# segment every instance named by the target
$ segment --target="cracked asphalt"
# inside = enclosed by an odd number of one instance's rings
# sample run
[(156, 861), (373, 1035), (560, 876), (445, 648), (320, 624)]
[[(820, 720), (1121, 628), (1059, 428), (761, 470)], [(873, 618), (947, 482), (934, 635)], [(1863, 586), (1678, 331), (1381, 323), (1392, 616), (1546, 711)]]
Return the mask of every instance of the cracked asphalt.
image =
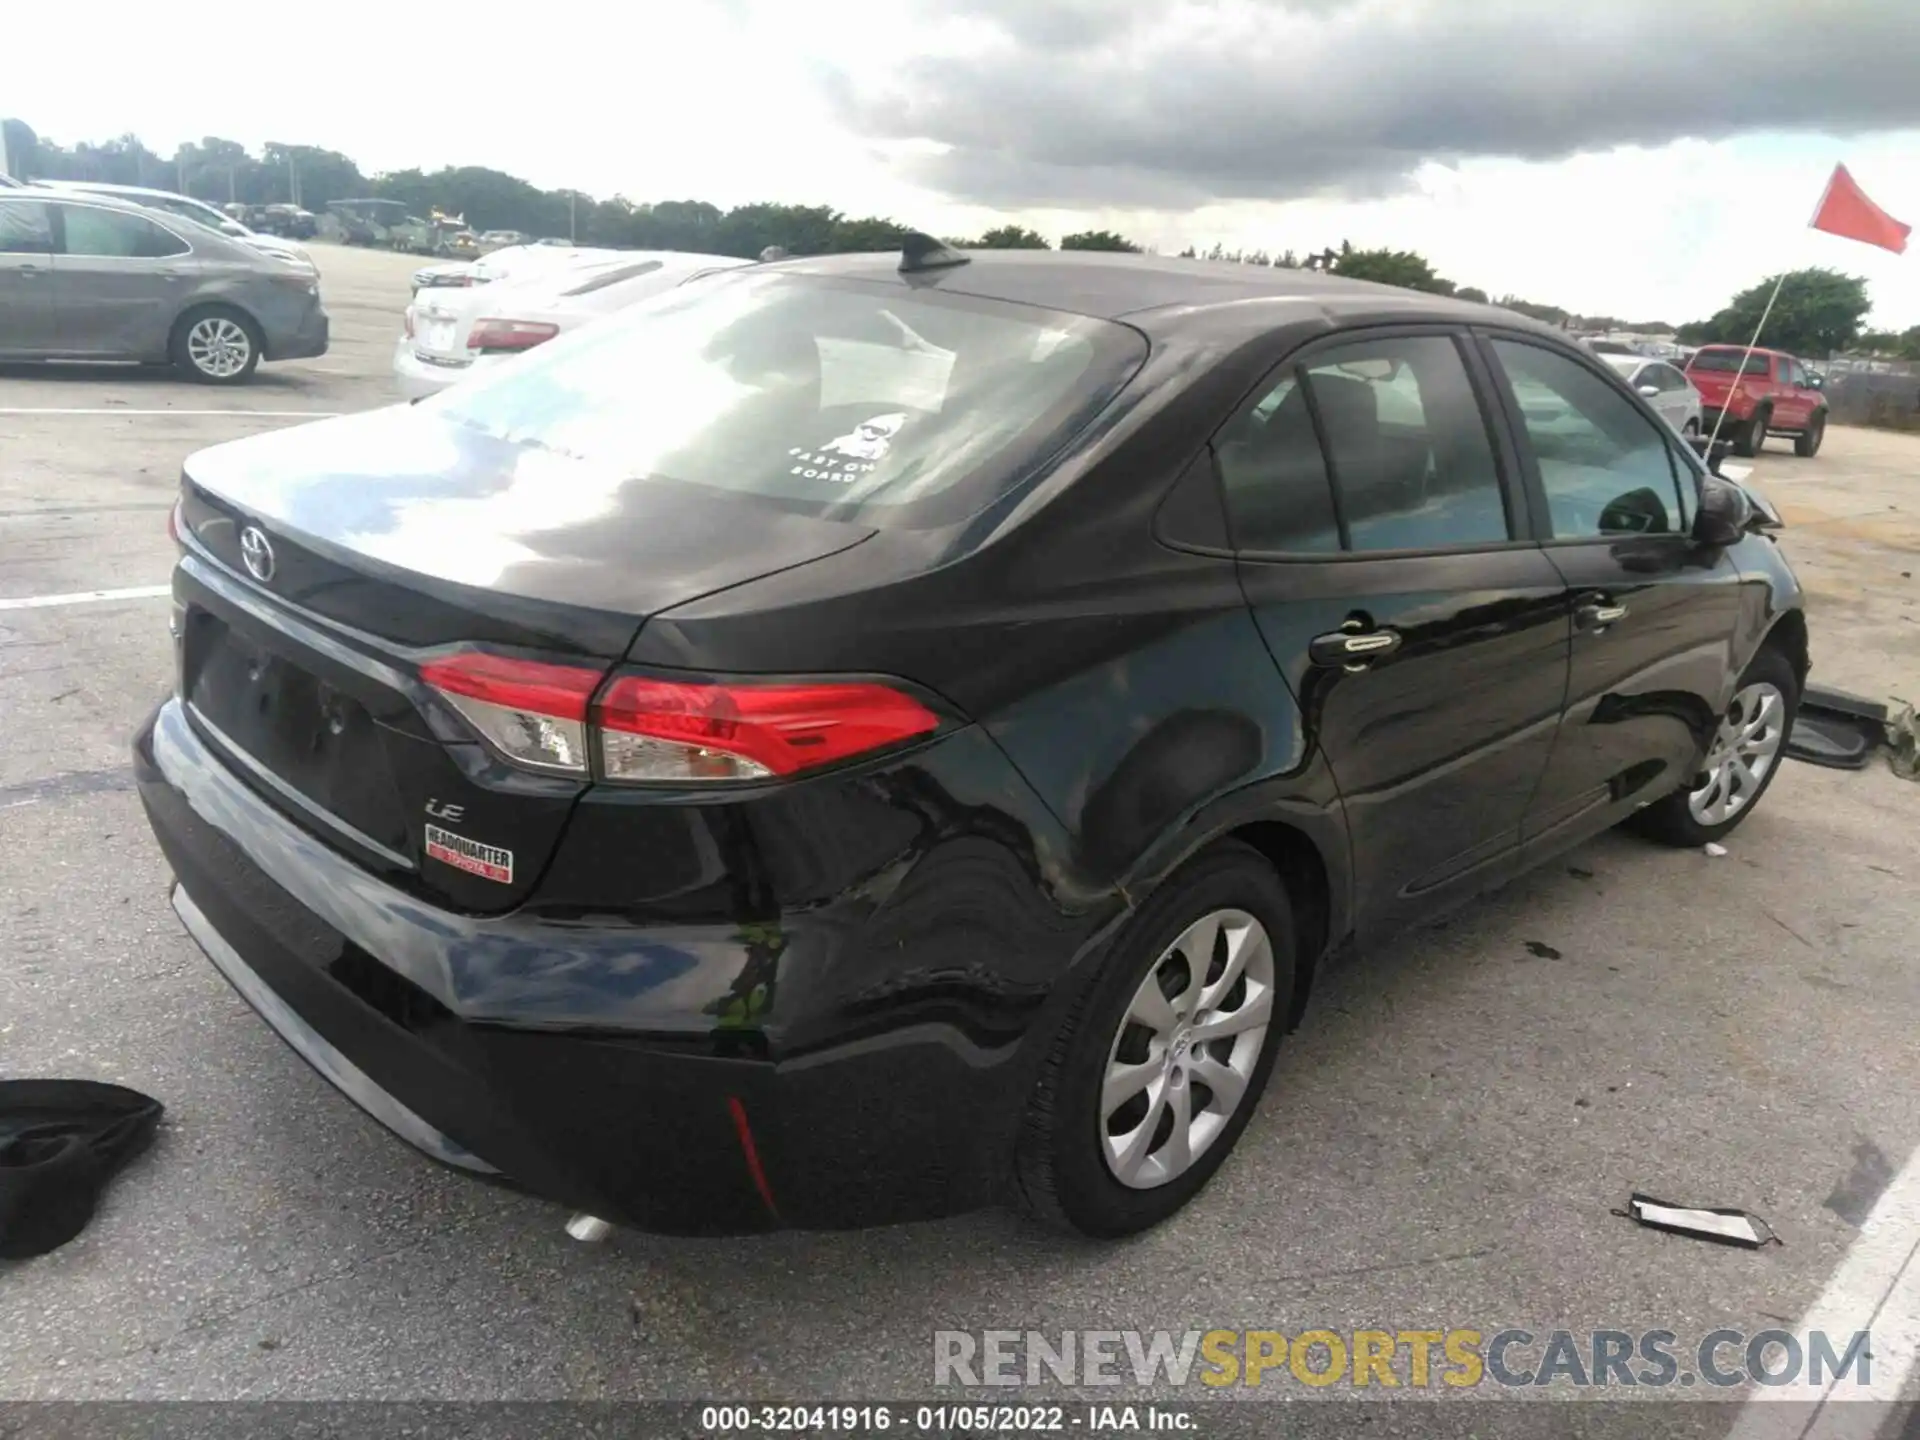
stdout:
[[(0, 1268), (0, 1399), (590, 1400), (927, 1397), (934, 1330), (1469, 1328), (1755, 1330), (1795, 1320), (1819, 1293), (1888, 1180), (1920, 1145), (1920, 866), (1915, 787), (1888, 774), (1789, 766), (1724, 857), (1664, 851), (1617, 833), (1324, 979), (1237, 1154), (1187, 1214), (1123, 1245), (1071, 1244), (1003, 1212), (874, 1232), (692, 1241), (623, 1233), (597, 1248), (567, 1240), (558, 1210), (433, 1168), (339, 1098), (252, 1016), (178, 929), (126, 765), (130, 732), (170, 686), (164, 599), (0, 610), (0, 1075), (93, 1077), (136, 1086), (169, 1107), (157, 1145), (114, 1183), (90, 1228), (52, 1256)], [(320, 247), (337, 346), (322, 360), (265, 368), (257, 386), (214, 392), (138, 371), (0, 371), (0, 599), (165, 584), (171, 559), (164, 524), (182, 458), (196, 447), (294, 419), (189, 410), (350, 410), (390, 400), (387, 364), (410, 262)], [(1817, 680), (1920, 700), (1918, 437), (1835, 429), (1811, 462), (1776, 441), (1754, 475), (1792, 522), (1784, 541), (1809, 584)], [(1611, 1214), (1636, 1188), (1684, 1203), (1744, 1206), (1767, 1218), (1785, 1244), (1749, 1253), (1642, 1230)]]

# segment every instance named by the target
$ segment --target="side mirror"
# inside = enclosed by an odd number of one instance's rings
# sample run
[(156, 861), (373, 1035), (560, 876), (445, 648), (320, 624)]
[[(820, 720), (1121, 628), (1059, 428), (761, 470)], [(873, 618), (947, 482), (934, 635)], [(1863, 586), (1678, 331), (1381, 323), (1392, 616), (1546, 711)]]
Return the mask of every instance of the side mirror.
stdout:
[(1661, 393), (1659, 387), (1651, 384), (1644, 384), (1638, 387), (1638, 393), (1644, 397), (1655, 397)]
[(1712, 475), (1719, 476), (1722, 462), (1731, 452), (1730, 442), (1716, 441), (1709, 445), (1709, 437), (1696, 434), (1687, 437), (1687, 443), (1703, 461)]
[(1743, 487), (1714, 475), (1710, 475), (1702, 479), (1698, 506), (1692, 528), (1692, 538), (1701, 545), (1717, 549), (1738, 543), (1749, 531), (1755, 518), (1752, 503)]
[(1824, 377), (1817, 374), (1809, 374), (1806, 379), (1806, 383), (1808, 387), (1817, 391), (1824, 390)]

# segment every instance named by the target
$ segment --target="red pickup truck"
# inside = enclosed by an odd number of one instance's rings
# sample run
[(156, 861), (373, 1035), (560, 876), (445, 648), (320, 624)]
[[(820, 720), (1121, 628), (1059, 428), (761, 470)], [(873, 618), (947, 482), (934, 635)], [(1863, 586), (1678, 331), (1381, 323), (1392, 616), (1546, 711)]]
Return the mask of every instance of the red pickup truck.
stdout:
[(1768, 434), (1791, 434), (1797, 456), (1812, 457), (1820, 447), (1827, 421), (1827, 404), (1817, 382), (1793, 356), (1773, 350), (1754, 349), (1749, 356), (1743, 346), (1709, 345), (1696, 350), (1683, 369), (1702, 399), (1702, 428), (1711, 434), (1718, 420), (1720, 436), (1730, 440), (1736, 454), (1747, 458), (1759, 453)]

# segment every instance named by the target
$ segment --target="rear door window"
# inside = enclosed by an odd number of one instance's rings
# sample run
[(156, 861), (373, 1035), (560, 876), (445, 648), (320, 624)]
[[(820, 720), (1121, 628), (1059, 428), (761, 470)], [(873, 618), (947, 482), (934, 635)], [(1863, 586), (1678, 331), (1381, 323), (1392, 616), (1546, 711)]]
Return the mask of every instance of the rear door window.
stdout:
[(1214, 446), (1236, 548), (1256, 553), (1433, 551), (1505, 543), (1511, 534), (1503, 487), (1484, 414), (1454, 340), (1441, 334), (1362, 340), (1315, 352), (1301, 366), (1287, 366), (1216, 438)]
[(54, 246), (48, 205), (40, 202), (20, 200), (0, 196), (0, 253), (17, 254), (48, 254)]
[(189, 248), (185, 242), (143, 217), (125, 212), (79, 205), (61, 205), (64, 230), (63, 254), (76, 257), (159, 258), (186, 253)]
[(908, 529), (952, 522), (976, 511), (1042, 462), (1111, 400), (1144, 360), (1148, 346), (1136, 330), (1109, 321), (969, 297), (913, 293), (900, 286), (741, 271), (666, 290), (423, 404), (489, 434), (611, 466), (634, 479), (663, 479), (750, 493), (803, 513)]

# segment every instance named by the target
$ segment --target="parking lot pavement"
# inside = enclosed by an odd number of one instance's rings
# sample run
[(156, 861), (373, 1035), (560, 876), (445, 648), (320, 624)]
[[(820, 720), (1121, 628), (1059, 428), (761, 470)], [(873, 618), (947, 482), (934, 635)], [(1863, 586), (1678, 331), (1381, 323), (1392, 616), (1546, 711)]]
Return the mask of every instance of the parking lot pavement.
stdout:
[[(1187, 1214), (1120, 1246), (1067, 1243), (1002, 1212), (868, 1233), (692, 1241), (623, 1234), (601, 1248), (567, 1241), (555, 1209), (436, 1170), (361, 1116), (272, 1038), (178, 931), (125, 764), (128, 734), (170, 683), (164, 599), (134, 598), (0, 610), (0, 1072), (106, 1078), (148, 1090), (170, 1107), (158, 1145), (115, 1183), (92, 1227), (56, 1254), (0, 1272), (0, 1398), (844, 1398), (928, 1395), (935, 1329), (1385, 1328), (1754, 1330), (1795, 1322), (1823, 1290), (1881, 1189), (1920, 1144), (1920, 979), (1910, 957), (1920, 922), (1911, 789), (1880, 769), (1853, 775), (1791, 765), (1723, 858), (1659, 850), (1617, 834), (1324, 979), (1239, 1152)], [(218, 392), (139, 375), (0, 375), (0, 599), (164, 585), (169, 560), (163, 517), (186, 451), (284, 418), (262, 410), (348, 410), (387, 400), (387, 359), (409, 262), (322, 250), (337, 347), (323, 360), (266, 370), (261, 385)], [(1912, 605), (1893, 586), (1915, 547), (1899, 488), (1920, 462), (1920, 439), (1834, 430), (1816, 460), (1766, 455), (1754, 477), (1790, 511), (1789, 544), (1810, 578), (1818, 674), (1878, 694), (1914, 685)], [(1641, 1230), (1608, 1213), (1637, 1188), (1683, 1203), (1746, 1206), (1767, 1218), (1786, 1243), (1749, 1253)], [(55, 409), (172, 411), (162, 415), (18, 415)]]

